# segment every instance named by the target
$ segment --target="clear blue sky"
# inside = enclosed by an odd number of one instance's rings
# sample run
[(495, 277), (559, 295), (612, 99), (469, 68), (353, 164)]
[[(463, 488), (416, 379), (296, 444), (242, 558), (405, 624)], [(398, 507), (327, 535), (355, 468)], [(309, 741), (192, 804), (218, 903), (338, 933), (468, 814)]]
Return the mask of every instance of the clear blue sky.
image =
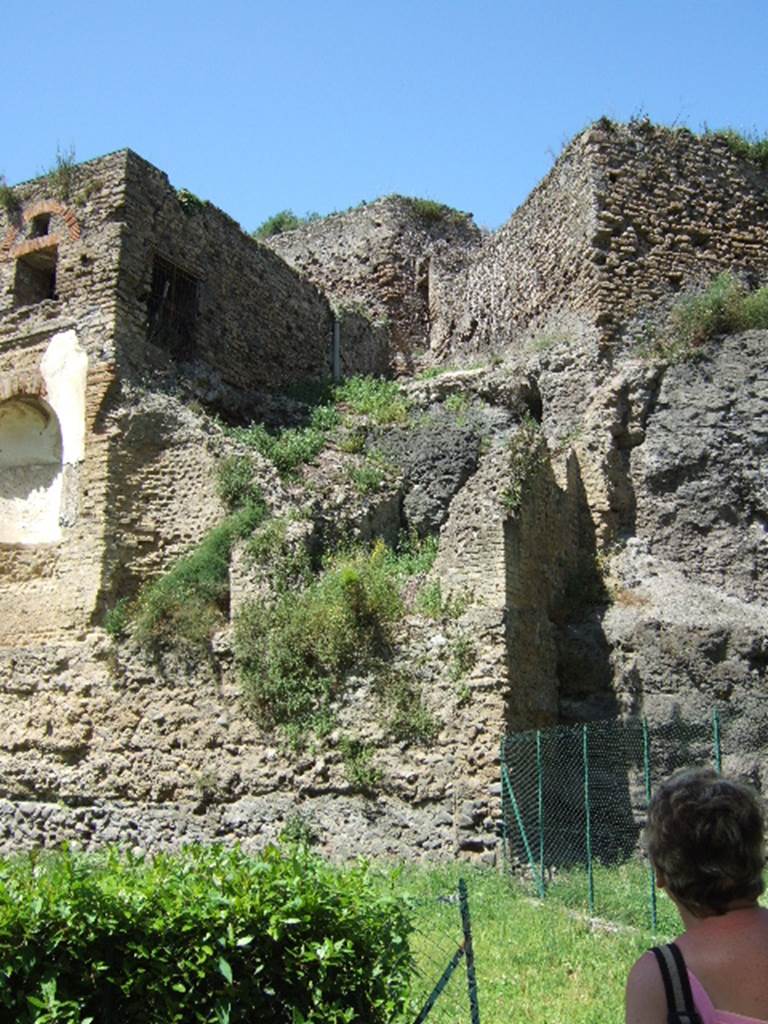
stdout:
[(4, 6), (0, 79), (3, 139), (0, 170), (11, 184), (36, 176), (52, 164), (58, 147), (84, 160), (128, 145), (167, 172), (175, 187), (185, 187), (223, 208), (249, 230), (280, 208), (326, 213), (392, 192), (429, 197), (472, 212), (480, 225), (498, 227), (546, 173), (565, 141), (602, 114), (622, 121), (645, 114), (660, 122), (768, 133), (768, 0), (543, 0), (537, 4), (515, 0), (394, 0), (375, 4), (360, 0), (217, 0), (139, 0), (119, 4), (109, 0), (12, 0)]

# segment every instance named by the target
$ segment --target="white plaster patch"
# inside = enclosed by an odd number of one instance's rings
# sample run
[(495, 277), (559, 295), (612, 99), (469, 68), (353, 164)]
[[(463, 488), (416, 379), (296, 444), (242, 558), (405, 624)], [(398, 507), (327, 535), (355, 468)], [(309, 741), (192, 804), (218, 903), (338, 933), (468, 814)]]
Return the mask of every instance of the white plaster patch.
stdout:
[(62, 441), (57, 418), (53, 410), (37, 399), (20, 396), (0, 404), (0, 543), (36, 543), (57, 541), (61, 535), (59, 520), (62, 486)]
[(47, 399), (58, 418), (61, 432), (63, 464), (72, 464), (83, 460), (85, 444), (85, 409), (88, 356), (80, 346), (75, 330), (69, 330), (54, 335), (41, 361), (40, 368), (47, 390)]

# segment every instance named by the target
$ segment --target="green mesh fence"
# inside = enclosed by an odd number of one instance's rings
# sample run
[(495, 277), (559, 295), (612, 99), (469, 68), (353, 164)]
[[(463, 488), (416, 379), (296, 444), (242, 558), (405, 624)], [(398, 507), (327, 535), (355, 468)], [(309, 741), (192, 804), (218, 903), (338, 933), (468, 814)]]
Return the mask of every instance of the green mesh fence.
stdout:
[(720, 770), (722, 725), (716, 710), (709, 721), (690, 723), (678, 719), (652, 728), (642, 719), (588, 723), (580, 726), (550, 728), (507, 735), (501, 743), (501, 773), (505, 860), (508, 870), (526, 880), (539, 897), (555, 896), (568, 904), (611, 919), (660, 929), (651, 871), (638, 845), (648, 801), (655, 784), (679, 767), (710, 764)]

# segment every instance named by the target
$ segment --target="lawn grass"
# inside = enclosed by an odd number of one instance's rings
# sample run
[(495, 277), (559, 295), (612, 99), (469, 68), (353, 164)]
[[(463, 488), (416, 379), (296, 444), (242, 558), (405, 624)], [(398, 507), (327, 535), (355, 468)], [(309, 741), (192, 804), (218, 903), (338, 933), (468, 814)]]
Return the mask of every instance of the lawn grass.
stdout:
[[(668, 932), (653, 936), (648, 929), (630, 927), (603, 919), (590, 919), (586, 912), (565, 906), (554, 895), (543, 902), (532, 897), (523, 885), (492, 870), (472, 869), (463, 864), (438, 868), (404, 868), (399, 884), (415, 901), (416, 930), (411, 943), (419, 973), (413, 991), (413, 1006), (422, 1005), (462, 938), (457, 889), (459, 876), (467, 880), (475, 956), (480, 1013), (483, 1024), (508, 1024), (531, 1021), (543, 1024), (606, 1024), (623, 1020), (623, 994), (627, 972), (636, 958), (657, 941), (668, 941), (678, 930), (665, 897), (659, 898), (664, 922), (672, 924)], [(428, 1017), (428, 1024), (470, 1024), (466, 978), (462, 962)], [(614, 906), (628, 911), (629, 877), (615, 887)], [(577, 882), (574, 878), (572, 893), (576, 894)], [(630, 905), (638, 898), (631, 894)]]

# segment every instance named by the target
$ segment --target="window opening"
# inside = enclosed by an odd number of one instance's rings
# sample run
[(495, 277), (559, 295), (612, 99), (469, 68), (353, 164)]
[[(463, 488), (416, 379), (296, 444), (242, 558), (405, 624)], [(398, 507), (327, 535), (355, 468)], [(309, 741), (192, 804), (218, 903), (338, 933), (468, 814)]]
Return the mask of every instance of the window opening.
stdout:
[(56, 278), (57, 250), (55, 245), (48, 248), (40, 249), (17, 258), (16, 262), (14, 286), (14, 305), (21, 306), (38, 303), (48, 299), (56, 299)]
[(33, 217), (30, 225), (29, 238), (36, 238), (45, 236), (50, 233), (51, 213), (44, 213)]
[(199, 282), (196, 278), (160, 256), (154, 256), (151, 289), (148, 304), (148, 340), (169, 350), (176, 355), (189, 354), (194, 348), (194, 331), (197, 314)]

